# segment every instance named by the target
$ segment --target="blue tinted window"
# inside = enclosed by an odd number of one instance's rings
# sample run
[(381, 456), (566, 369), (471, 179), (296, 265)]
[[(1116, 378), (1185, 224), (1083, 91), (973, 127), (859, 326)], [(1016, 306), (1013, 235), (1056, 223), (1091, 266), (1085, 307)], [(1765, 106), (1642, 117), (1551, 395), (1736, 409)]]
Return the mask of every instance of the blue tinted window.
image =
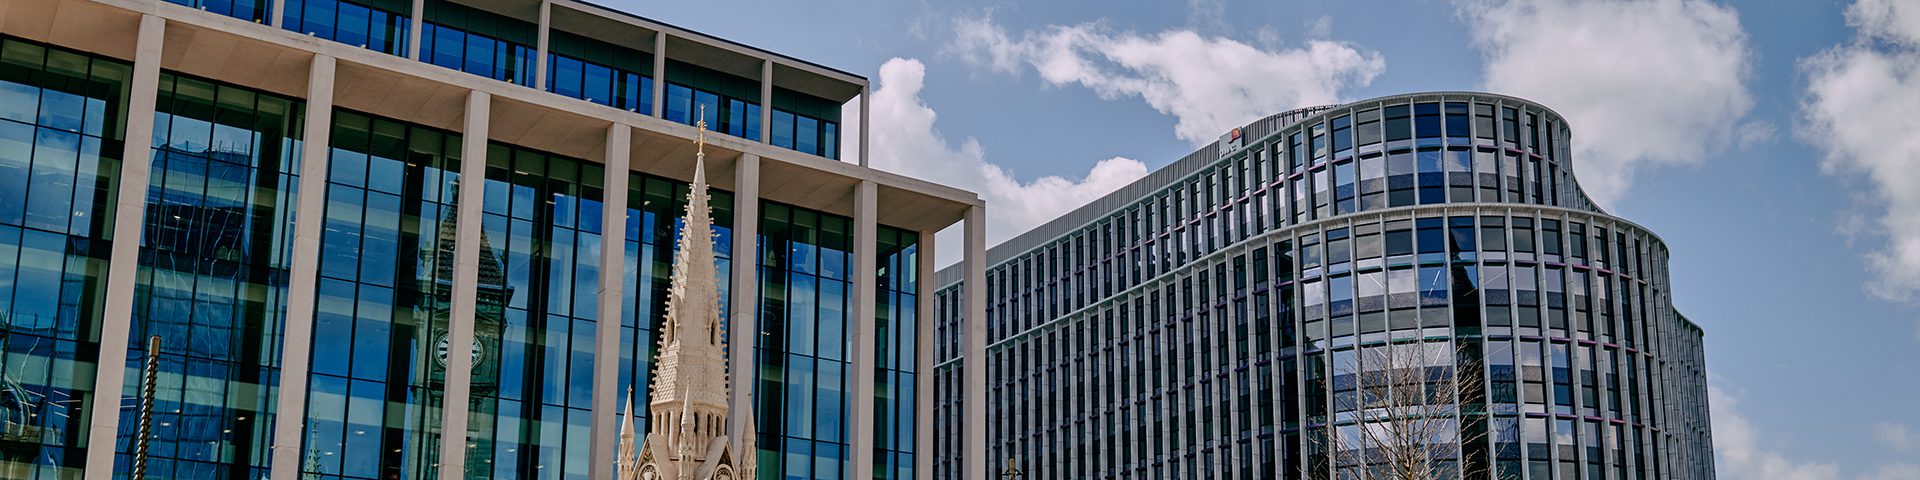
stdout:
[(758, 104), (750, 103), (746, 105), (746, 121), (744, 129), (745, 133), (744, 137), (750, 140), (761, 140), (762, 113), (761, 108)]
[(790, 149), (794, 148), (794, 130), (795, 116), (791, 113), (776, 109), (772, 112), (772, 122), (771, 143), (776, 146)]
[(712, 130), (722, 128), (719, 122), (720, 106), (719, 97), (715, 94), (697, 89), (694, 93), (694, 112), (699, 118), (695, 121), (704, 120), (708, 129)]
[(583, 98), (591, 102), (606, 105), (613, 105), (613, 79), (614, 71), (606, 66), (590, 63), (586, 63), (585, 68), (584, 83), (582, 88)]
[(667, 88), (664, 112), (665, 119), (681, 123), (691, 123), (692, 114), (691, 109), (693, 91), (688, 87), (670, 83)]
[(582, 89), (583, 65), (581, 61), (569, 57), (554, 55), (550, 55), (550, 61), (552, 66), (548, 81), (549, 90), (560, 95), (576, 98), (582, 97)]
[(830, 122), (823, 122), (823, 135), (822, 141), (823, 151), (822, 156), (832, 159), (839, 159), (839, 142), (837, 124)]
[(803, 153), (818, 155), (819, 121), (809, 117), (797, 116), (796, 121), (794, 149)]
[[(407, 47), (407, 33), (410, 28), (410, 17), (400, 13), (385, 11), (357, 3), (334, 0), (286, 0), (283, 24), (286, 29), (359, 47), (395, 55), (404, 55)], [(236, 11), (230, 15), (245, 19), (240, 13), (245, 8), (260, 9), (259, 17), (264, 19), (264, 2), (243, 1), (235, 4)], [(177, 0), (188, 2), (196, 0)]]

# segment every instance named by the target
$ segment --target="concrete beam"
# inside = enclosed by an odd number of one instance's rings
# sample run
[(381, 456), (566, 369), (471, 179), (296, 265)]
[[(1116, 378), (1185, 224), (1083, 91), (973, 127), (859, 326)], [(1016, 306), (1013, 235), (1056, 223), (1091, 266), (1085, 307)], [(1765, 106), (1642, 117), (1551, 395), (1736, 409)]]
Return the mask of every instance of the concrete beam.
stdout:
[(606, 142), (601, 244), (597, 297), (598, 305), (593, 380), (590, 478), (601, 479), (613, 478), (616, 459), (615, 445), (619, 430), (618, 410), (625, 394), (618, 383), (619, 355), (624, 277), (625, 225), (627, 213), (630, 148), (633, 130), (625, 124), (614, 124), (609, 127)]
[(771, 136), (772, 91), (774, 82), (773, 71), (773, 63), (770, 59), (762, 63), (760, 99), (761, 108), (760, 123), (760, 143), (771, 145)]
[(543, 0), (540, 5), (535, 63), (535, 83), (533, 88), (543, 91), (547, 90), (548, 74), (548, 57), (550, 45), (551, 16), (552, 6), (551, 0)]
[(463, 480), (464, 474), (473, 357), (459, 353), (474, 343), (480, 246), (482, 208), (491, 102), (491, 94), (474, 90), (468, 94), (463, 122), (460, 179), (457, 201), (457, 242), (455, 248), (455, 269), (447, 336), (450, 351), (446, 360), (446, 389), (443, 393), (439, 476), (441, 480)]
[(283, 341), (280, 381), (271, 451), (272, 480), (295, 480), (301, 477), (306, 395), (311, 362), (312, 335), (315, 318), (319, 249), (323, 227), (329, 161), (333, 84), (337, 63), (333, 56), (315, 55), (310, 68), (302, 141), (299, 193), (295, 215), (295, 228)]
[(88, 480), (110, 480), (114, 475), (114, 444), (117, 437), (122, 406), (138, 262), (151, 169), (151, 143), (166, 22), (155, 15), (142, 15), (139, 24), (133, 74), (130, 82), (127, 121), (117, 196), (103, 319), (101, 323), (100, 346), (90, 414), (91, 420), (84, 478)]
[[(734, 415), (757, 415), (754, 391), (758, 369), (756, 346), (760, 331), (757, 308), (759, 296), (757, 270), (759, 202), (759, 156), (744, 153), (735, 164), (735, 180), (732, 261), (732, 295), (729, 312), (729, 348), (730, 408)], [(744, 440), (743, 423), (733, 422), (727, 426), (737, 452)], [(757, 453), (740, 451), (739, 455), (753, 455)]]
[(652, 117), (663, 118), (665, 94), (667, 87), (666, 62), (667, 56), (667, 34), (663, 31), (657, 31), (654, 36), (653, 61), (653, 69), (654, 87), (652, 93)]
[(964, 305), (962, 360), (963, 401), (962, 478), (989, 478), (990, 473), (986, 456), (986, 374), (985, 367), (986, 323), (986, 296), (985, 273), (986, 268), (985, 207), (981, 205), (968, 207), (964, 222), (964, 256), (962, 262), (965, 273), (962, 292)]
[(411, 5), (410, 32), (408, 39), (409, 43), (407, 49), (406, 58), (413, 60), (419, 60), (423, 33), (424, 10), (425, 0), (413, 0)]
[(874, 450), (875, 370), (879, 365), (876, 353), (876, 340), (877, 224), (875, 219), (877, 210), (877, 183), (863, 180), (854, 187), (855, 204), (853, 257), (856, 265), (853, 271), (852, 314), (847, 320), (852, 323), (853, 340), (849, 367), (853, 369), (851, 395), (850, 457), (852, 462), (849, 478), (873, 479)]
[(917, 307), (916, 316), (916, 332), (915, 384), (914, 469), (916, 478), (932, 478), (934, 450), (933, 441), (933, 423), (935, 407), (935, 335), (937, 322), (935, 241), (937, 231), (921, 231), (918, 237), (915, 278)]

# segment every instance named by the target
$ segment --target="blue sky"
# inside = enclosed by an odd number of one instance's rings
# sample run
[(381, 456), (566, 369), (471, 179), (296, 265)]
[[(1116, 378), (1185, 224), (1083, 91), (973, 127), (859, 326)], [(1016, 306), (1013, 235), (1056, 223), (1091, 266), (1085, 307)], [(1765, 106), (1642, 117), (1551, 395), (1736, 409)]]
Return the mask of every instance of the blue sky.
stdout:
[(1729, 479), (1920, 480), (1920, 267), (1920, 118), (1920, 0), (1804, 0), (1770, 1), (1645, 0), (1195, 1), (1118, 6), (1102, 1), (920, 3), (877, 1), (639, 3), (629, 0), (611, 4), (642, 15), (865, 75), (875, 81), (874, 165), (980, 190), (990, 200), (991, 238), (1003, 239), (1184, 155), (1228, 126), (1289, 108), (1418, 91), (1483, 90), (1540, 100), (1573, 121), (1577, 175), (1610, 211), (1653, 229), (1671, 247), (1675, 305), (1706, 329), (1720, 476)]

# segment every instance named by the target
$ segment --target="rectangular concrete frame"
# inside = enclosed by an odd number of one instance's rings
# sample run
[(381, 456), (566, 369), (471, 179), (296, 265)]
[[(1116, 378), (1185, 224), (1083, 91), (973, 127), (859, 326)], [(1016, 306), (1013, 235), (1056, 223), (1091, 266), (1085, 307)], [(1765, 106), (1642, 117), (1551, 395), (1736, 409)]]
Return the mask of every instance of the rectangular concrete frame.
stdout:
[[(0, 0), (0, 33), (130, 60), (135, 67), (126, 138), (150, 137), (159, 70), (177, 71), (307, 100), (301, 186), (294, 236), (295, 263), (292, 270), (277, 412), (304, 411), (312, 335), (313, 307), (332, 105), (464, 133), (462, 178), (483, 179), (486, 141), (505, 141), (616, 166), (615, 130), (628, 130), (627, 169), (687, 181), (691, 176), (693, 127), (658, 119), (665, 89), (655, 89), (655, 112), (628, 112), (417, 62), (424, 0), (414, 0), (408, 57), (396, 57), (278, 29), (285, 2), (272, 1), (273, 20), (260, 25), (158, 0)], [(556, 9), (603, 18), (621, 26), (652, 33), (657, 75), (664, 74), (667, 44), (678, 41), (693, 46), (690, 55), (726, 54), (758, 59), (763, 105), (770, 104), (772, 87), (793, 82), (847, 82), (862, 114), (857, 163), (837, 161), (722, 135), (709, 140), (709, 169), (716, 186), (736, 191), (736, 252), (756, 252), (757, 199), (767, 199), (856, 218), (858, 296), (855, 368), (860, 378), (853, 410), (862, 415), (849, 427), (859, 471), (871, 472), (874, 246), (877, 223), (906, 228), (921, 234), (922, 305), (918, 331), (932, 333), (932, 234), (965, 218), (968, 235), (966, 261), (984, 267), (984, 203), (973, 193), (860, 166), (867, 164), (869, 86), (863, 78), (633, 16), (567, 0), (541, 0), (539, 24), (551, 28)], [(119, 394), (124, 384), (135, 262), (110, 266), (96, 393), (89, 434), (94, 443), (118, 434)], [(113, 259), (136, 259), (150, 165), (145, 142), (128, 142), (123, 160)], [(453, 381), (444, 393), (440, 478), (460, 478), (465, 453), (467, 384)], [(478, 244), (456, 244), (455, 308), (449, 327), (449, 344), (471, 344)], [(931, 348), (920, 348), (922, 368), (917, 461), (922, 478), (931, 476)], [(274, 465), (298, 465), (304, 415), (277, 415), (269, 453)], [(737, 350), (733, 396), (737, 408), (752, 408), (753, 348)], [(756, 296), (737, 289), (733, 311), (746, 326), (734, 334), (736, 341), (752, 344)], [(457, 199), (461, 238), (478, 238), (480, 197)], [(113, 450), (101, 448), (88, 451), (86, 479), (111, 479)], [(615, 414), (600, 411), (609, 389), (605, 372), (596, 371), (595, 431), (611, 432)], [(600, 312), (619, 313), (620, 284), (601, 285)], [(449, 355), (448, 378), (470, 377), (471, 357)], [(754, 281), (754, 263), (735, 263), (735, 281)], [(611, 451), (611, 436), (593, 447), (597, 465)], [(274, 469), (273, 480), (297, 479), (297, 468)], [(609, 208), (606, 222), (624, 223), (624, 209)], [(757, 179), (769, 175), (786, 181), (763, 187)], [(762, 109), (762, 132), (770, 127), (770, 109)], [(984, 282), (983, 269), (968, 278), (974, 286)], [(619, 260), (618, 255), (603, 255), (602, 262)]]

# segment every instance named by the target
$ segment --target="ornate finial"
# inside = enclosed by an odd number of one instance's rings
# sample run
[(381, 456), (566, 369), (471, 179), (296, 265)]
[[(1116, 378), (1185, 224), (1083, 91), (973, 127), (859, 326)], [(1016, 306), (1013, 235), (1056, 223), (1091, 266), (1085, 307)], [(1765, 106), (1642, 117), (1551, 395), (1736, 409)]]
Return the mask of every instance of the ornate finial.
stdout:
[(706, 131), (706, 123), (704, 117), (704, 109), (705, 105), (699, 105), (697, 108), (697, 119), (695, 125), (698, 130), (697, 139), (696, 143), (699, 154), (703, 155), (704, 151), (704, 139)]

